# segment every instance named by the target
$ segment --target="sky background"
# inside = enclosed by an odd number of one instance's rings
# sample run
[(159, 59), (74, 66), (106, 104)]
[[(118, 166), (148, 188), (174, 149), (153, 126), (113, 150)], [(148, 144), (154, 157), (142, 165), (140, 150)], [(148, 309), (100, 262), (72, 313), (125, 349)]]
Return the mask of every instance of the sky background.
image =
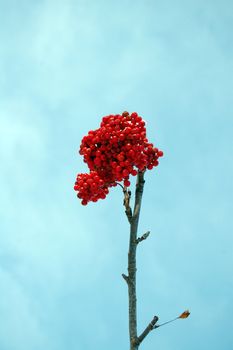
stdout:
[(129, 229), (122, 204), (121, 188), (113, 188), (107, 199), (82, 207), (73, 190), (76, 174), (87, 170), (78, 152), (81, 139), (91, 129), (97, 128), (103, 115), (136, 111), (147, 121), (148, 139), (165, 152), (159, 167), (147, 173), (139, 233), (151, 230), (151, 236), (138, 248), (138, 329), (140, 334), (154, 315), (158, 315), (161, 322), (177, 316), (187, 308), (191, 311), (190, 317), (154, 331), (145, 340), (140, 349), (186, 350), (207, 349), (216, 350), (233, 348), (233, 301), (232, 177), (233, 77), (233, 4), (231, 0), (213, 1), (146, 0), (142, 1), (70, 0), (57, 1), (0, 0), (0, 253), (0, 350), (80, 350), (128, 349), (128, 300), (127, 287), (120, 273), (126, 273)]

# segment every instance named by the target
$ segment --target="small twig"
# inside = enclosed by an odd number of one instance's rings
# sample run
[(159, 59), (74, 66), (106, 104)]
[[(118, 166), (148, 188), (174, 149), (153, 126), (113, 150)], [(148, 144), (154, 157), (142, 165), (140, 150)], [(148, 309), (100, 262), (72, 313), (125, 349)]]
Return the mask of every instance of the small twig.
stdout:
[(123, 274), (122, 275), (123, 279), (125, 280), (128, 285), (129, 282), (129, 277), (127, 275)]
[(123, 190), (124, 192), (124, 188), (123, 185), (118, 182), (115, 183), (120, 186)]
[(165, 325), (175, 321), (175, 320), (180, 319), (184, 319), (188, 318), (190, 314), (189, 310), (185, 310), (182, 314), (175, 318), (165, 322), (159, 325), (157, 325), (153, 328), (157, 328)]
[(129, 189), (128, 191), (126, 187), (123, 187), (124, 198), (123, 205), (124, 205), (126, 210), (125, 211), (126, 215), (128, 219), (129, 223), (131, 223), (132, 219), (132, 210), (130, 206), (131, 191)]
[(167, 324), (173, 322), (178, 319), (180, 318), (178, 317), (177, 317), (173, 319), (165, 322), (161, 324), (156, 325), (155, 324), (154, 329), (157, 328), (158, 328)]
[(158, 316), (154, 316), (152, 320), (145, 329), (142, 333), (137, 339), (137, 344), (139, 345), (151, 331), (155, 328), (156, 328), (156, 324), (159, 319)]
[(147, 231), (147, 232), (142, 235), (142, 236), (137, 238), (136, 241), (137, 244), (146, 239), (147, 239), (150, 234), (150, 231)]

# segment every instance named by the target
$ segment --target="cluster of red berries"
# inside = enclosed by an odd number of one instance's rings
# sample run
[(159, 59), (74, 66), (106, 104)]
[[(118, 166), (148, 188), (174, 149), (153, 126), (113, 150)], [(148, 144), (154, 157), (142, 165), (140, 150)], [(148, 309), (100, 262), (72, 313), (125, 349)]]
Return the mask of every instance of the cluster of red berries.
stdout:
[(96, 202), (99, 198), (104, 199), (109, 192), (108, 187), (95, 171), (91, 171), (88, 175), (88, 173), (82, 174), (78, 174), (76, 180), (74, 187), (74, 190), (79, 192), (77, 193), (78, 198), (82, 199), (82, 204), (85, 205), (90, 201)]
[(78, 193), (78, 197), (82, 199), (82, 204), (85, 205), (90, 201), (96, 202), (100, 198), (104, 199), (108, 192), (108, 187), (116, 186), (117, 182), (123, 181), (125, 187), (130, 186), (129, 175), (135, 176), (140, 171), (144, 171), (158, 165), (158, 158), (163, 156), (163, 152), (154, 147), (152, 143), (149, 143), (146, 137), (146, 132), (145, 123), (140, 116), (136, 113), (129, 114), (128, 112), (123, 112), (122, 115), (110, 115), (103, 118), (99, 128), (93, 131), (89, 131), (87, 136), (84, 136), (82, 140), (79, 153), (84, 157), (84, 161), (88, 166), (90, 170), (90, 174), (78, 174), (74, 188)]

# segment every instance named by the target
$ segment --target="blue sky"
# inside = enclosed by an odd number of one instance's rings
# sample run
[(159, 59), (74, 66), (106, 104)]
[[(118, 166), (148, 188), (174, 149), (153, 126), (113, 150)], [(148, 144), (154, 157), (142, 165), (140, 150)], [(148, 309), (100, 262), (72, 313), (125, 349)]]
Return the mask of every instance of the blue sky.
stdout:
[(174, 317), (189, 307), (192, 316), (185, 321), (180, 320), (149, 335), (141, 346), (143, 350), (229, 349), (233, 346), (232, 325), (233, 256), (232, 219), (232, 195), (233, 57), (232, 40), (233, 6), (231, 1), (148, 1), (82, 1), (78, 0), (54, 1), (6, 1), (0, 0), (0, 159), (1, 163), (0, 246), (0, 350), (128, 349), (127, 288), (120, 274), (126, 272), (128, 241), (128, 224), (124, 215), (121, 190), (114, 188), (105, 200), (82, 207), (76, 198), (73, 185), (77, 172), (85, 172), (85, 165), (77, 152), (82, 137), (91, 129), (97, 128), (102, 116), (123, 111), (136, 111), (146, 120), (149, 139), (164, 151), (165, 155), (157, 169), (147, 173), (140, 223), (140, 232), (151, 231), (151, 236), (138, 249), (138, 327), (141, 332), (155, 314), (162, 322)]

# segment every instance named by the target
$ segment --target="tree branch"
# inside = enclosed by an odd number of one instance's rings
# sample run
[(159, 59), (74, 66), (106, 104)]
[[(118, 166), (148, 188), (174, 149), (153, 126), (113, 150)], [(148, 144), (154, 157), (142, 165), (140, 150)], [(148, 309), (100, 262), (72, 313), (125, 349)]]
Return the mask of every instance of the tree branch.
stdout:
[(154, 316), (152, 320), (145, 329), (142, 333), (137, 339), (138, 346), (141, 343), (145, 338), (153, 329), (157, 328), (156, 324), (159, 319), (158, 316)]
[(147, 239), (150, 234), (150, 231), (148, 231), (145, 233), (140, 237), (136, 239), (136, 242), (137, 244), (146, 239)]
[(130, 238), (129, 242), (128, 263), (128, 284), (129, 306), (129, 326), (130, 346), (130, 350), (138, 350), (137, 323), (137, 310), (136, 287), (136, 262), (137, 234), (139, 218), (141, 206), (144, 184), (145, 183), (144, 178), (144, 173), (139, 171), (137, 178), (136, 188), (135, 195), (135, 199), (133, 215), (130, 221)]

